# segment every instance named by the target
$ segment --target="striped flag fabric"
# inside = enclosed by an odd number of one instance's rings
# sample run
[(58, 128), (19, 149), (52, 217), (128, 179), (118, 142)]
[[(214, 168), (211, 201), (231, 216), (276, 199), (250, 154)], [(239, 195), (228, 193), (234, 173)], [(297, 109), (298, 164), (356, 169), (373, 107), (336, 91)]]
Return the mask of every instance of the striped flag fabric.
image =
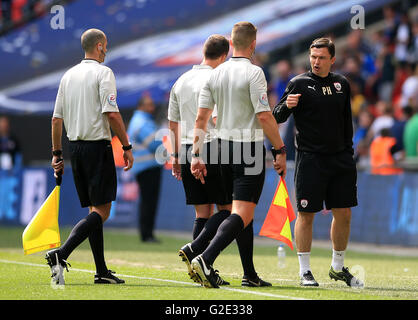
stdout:
[(292, 234), (290, 224), (296, 217), (292, 207), (285, 182), (281, 177), (277, 187), (271, 204), (259, 234), (260, 236), (264, 236), (278, 240), (288, 245), (293, 251)]

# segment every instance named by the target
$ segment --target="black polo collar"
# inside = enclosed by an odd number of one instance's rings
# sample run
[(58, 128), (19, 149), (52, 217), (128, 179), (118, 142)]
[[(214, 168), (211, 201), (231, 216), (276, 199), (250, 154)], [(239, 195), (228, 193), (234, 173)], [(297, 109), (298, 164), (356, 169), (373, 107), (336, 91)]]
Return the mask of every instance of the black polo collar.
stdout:
[(241, 59), (239, 58), (249, 59), (247, 60), (251, 61), (248, 57), (240, 56), (233, 56), (230, 58)]
[(101, 62), (95, 59), (89, 58), (85, 58), (81, 60), (84, 61), (90, 61), (88, 60), (93, 61), (97, 61), (95, 62), (99, 63)]

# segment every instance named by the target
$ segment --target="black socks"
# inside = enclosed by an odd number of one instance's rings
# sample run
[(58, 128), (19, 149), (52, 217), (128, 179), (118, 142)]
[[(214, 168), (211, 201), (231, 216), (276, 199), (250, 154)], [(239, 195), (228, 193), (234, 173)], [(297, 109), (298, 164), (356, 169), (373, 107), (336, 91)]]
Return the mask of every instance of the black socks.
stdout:
[[(192, 250), (197, 253), (205, 251), (204, 258), (209, 264), (212, 264), (221, 251), (225, 248), (236, 238), (243, 268), (244, 275), (250, 278), (254, 278), (257, 276), (253, 262), (253, 243), (254, 239), (253, 228), (253, 221), (245, 228), (243, 230), (243, 222), (240, 216), (236, 214), (230, 215), (229, 211), (224, 210), (213, 215), (204, 225), (202, 232), (195, 237), (196, 226), (207, 219), (200, 218), (196, 219), (193, 231), (194, 240), (192, 243)], [(210, 248), (208, 246), (210, 242)]]
[(193, 240), (195, 240), (199, 235), (203, 229), (205, 225), (208, 220), (207, 218), (196, 218), (194, 222), (193, 231)]
[[(59, 254), (60, 258), (66, 260), (76, 247), (78, 247), (88, 236), (90, 241), (94, 243), (92, 249), (96, 261), (96, 257), (101, 255), (96, 253), (99, 251), (103, 251), (102, 218), (97, 212), (93, 212), (88, 214), (84, 219), (80, 220), (72, 230), (69, 236), (63, 245), (59, 248)], [(90, 240), (90, 236), (93, 238)], [(101, 238), (101, 244), (99, 243)], [(98, 243), (95, 242), (98, 240)]]
[(211, 242), (207, 248), (202, 255), (203, 259), (211, 266), (215, 260), (220, 253), (242, 232), (244, 225), (242, 218), (237, 214), (233, 213), (221, 223), (216, 234)]
[(217, 232), (218, 228), (223, 221), (230, 216), (230, 211), (222, 210), (212, 216), (206, 223), (203, 228), (203, 229), (195, 240), (191, 243), (191, 247), (193, 251), (199, 254), (205, 250)]
[(254, 241), (253, 224), (253, 219), (242, 231), (236, 238), (237, 243), (240, 255), (244, 273), (244, 275), (251, 279), (258, 277), (253, 263), (253, 245)]
[(97, 224), (96, 228), (93, 228), (89, 235), (89, 241), (90, 245), (93, 255), (96, 267), (96, 273), (101, 276), (107, 274), (108, 270), (105, 262), (104, 253), (103, 227), (102, 219), (100, 219), (100, 224)]

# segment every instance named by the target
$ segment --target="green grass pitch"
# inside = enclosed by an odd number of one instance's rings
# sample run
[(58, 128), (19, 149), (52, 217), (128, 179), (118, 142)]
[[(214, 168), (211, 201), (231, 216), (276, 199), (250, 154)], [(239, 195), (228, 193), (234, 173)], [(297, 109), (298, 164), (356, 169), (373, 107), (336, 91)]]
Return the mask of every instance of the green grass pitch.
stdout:
[[(295, 252), (286, 247), (286, 266), (283, 270), (277, 267), (276, 245), (269, 241), (265, 243), (257, 241), (254, 250), (254, 259), (257, 272), (264, 279), (273, 283), (273, 287), (265, 288), (251, 288), (241, 287), (242, 269), (236, 244), (231, 244), (216, 260), (214, 267), (219, 270), (222, 277), (231, 282), (231, 286), (226, 286), (219, 289), (207, 289), (193, 283), (188, 277), (185, 265), (178, 256), (178, 248), (191, 240), (183, 236), (159, 235), (162, 244), (141, 244), (137, 234), (131, 231), (112, 229), (105, 229), (105, 252), (108, 268), (114, 270), (127, 282), (123, 285), (94, 285), (94, 264), (88, 241), (75, 250), (68, 260), (71, 264), (70, 272), (65, 272), (66, 285), (62, 289), (50, 286), (50, 269), (46, 266), (43, 253), (24, 256), (21, 241), (22, 228), (7, 228), (3, 226), (0, 230), (0, 300), (108, 300), (284, 300), (308, 299), (313, 300), (375, 300), (418, 299), (418, 259), (414, 257), (403, 257), (360, 253), (348, 250), (346, 254), (346, 265), (364, 270), (365, 289), (351, 289), (341, 282), (336, 282), (327, 277), (331, 259), (331, 250), (313, 248), (311, 258), (312, 271), (321, 287), (316, 288), (303, 288), (299, 286), (297, 257)], [(62, 229), (61, 237), (64, 241), (69, 233), (69, 229)]]

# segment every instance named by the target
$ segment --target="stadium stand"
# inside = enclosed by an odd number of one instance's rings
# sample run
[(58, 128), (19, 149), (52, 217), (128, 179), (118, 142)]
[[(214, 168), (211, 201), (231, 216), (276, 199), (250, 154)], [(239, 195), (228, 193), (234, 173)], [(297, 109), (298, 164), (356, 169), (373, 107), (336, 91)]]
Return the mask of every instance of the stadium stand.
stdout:
[(64, 1), (40, 0), (2, 0), (0, 3), (0, 36), (23, 25), (32, 20), (34, 20), (46, 14), (51, 6), (56, 3), (64, 3)]

